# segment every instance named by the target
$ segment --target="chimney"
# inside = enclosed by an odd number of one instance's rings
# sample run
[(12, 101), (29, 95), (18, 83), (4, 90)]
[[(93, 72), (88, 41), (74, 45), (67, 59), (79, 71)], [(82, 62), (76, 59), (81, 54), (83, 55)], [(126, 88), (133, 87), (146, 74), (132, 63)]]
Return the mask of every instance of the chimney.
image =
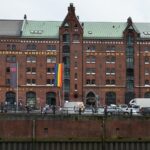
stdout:
[(24, 20), (27, 20), (27, 16), (28, 15), (24, 14)]
[(70, 3), (70, 6), (68, 8), (68, 12), (71, 13), (75, 13), (75, 6), (74, 8), (73, 3)]
[(132, 18), (130, 17), (128, 17), (127, 22), (129, 25), (132, 25)]

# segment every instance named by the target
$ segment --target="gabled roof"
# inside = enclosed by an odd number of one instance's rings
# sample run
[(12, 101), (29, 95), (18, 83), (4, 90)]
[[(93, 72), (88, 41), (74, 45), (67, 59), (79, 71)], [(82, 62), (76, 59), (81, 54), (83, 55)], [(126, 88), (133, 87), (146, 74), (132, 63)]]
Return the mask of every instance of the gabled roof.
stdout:
[(22, 27), (23, 20), (0, 20), (0, 36), (20, 36), (20, 32)]
[[(44, 21), (20, 20), (0, 20), (0, 36), (21, 36), (24, 38), (59, 38), (59, 27), (61, 26), (62, 22), (63, 21)], [(84, 39), (119, 39), (123, 38), (123, 32), (126, 28), (127, 27), (127, 23), (125, 22), (83, 22), (83, 35)], [(134, 27), (134, 29), (140, 33), (140, 37), (146, 39), (146, 38), (150, 38), (150, 23), (133, 23)], [(20, 34), (22, 30), (22, 35), (20, 35)]]

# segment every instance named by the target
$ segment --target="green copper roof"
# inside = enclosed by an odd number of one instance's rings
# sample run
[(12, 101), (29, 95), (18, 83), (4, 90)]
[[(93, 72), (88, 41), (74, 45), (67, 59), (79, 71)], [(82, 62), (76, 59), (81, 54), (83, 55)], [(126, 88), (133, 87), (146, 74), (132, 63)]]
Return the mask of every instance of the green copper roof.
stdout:
[(85, 22), (84, 25), (84, 37), (87, 38), (121, 38), (124, 30), (126, 26), (126, 23), (108, 22)]
[(22, 35), (23, 37), (38, 38), (58, 38), (59, 30), (59, 26), (60, 26), (62, 22), (56, 21), (31, 21), (25, 20), (23, 24), (23, 28), (22, 31), (23, 29)]
[[(84, 33), (83, 37), (86, 39), (103, 39), (122, 38), (123, 36), (123, 32), (125, 29), (127, 25), (127, 23), (123, 22), (84, 22), (84, 26), (83, 27)], [(22, 37), (33, 38), (59, 38), (59, 27), (61, 26), (62, 22), (60, 21), (36, 21), (24, 20), (24, 22), (22, 28)], [(142, 38), (150, 38), (150, 23), (133, 23), (133, 28), (134, 26), (135, 30), (139, 32)]]
[(141, 38), (150, 38), (150, 23), (135, 23), (135, 25), (140, 33)]

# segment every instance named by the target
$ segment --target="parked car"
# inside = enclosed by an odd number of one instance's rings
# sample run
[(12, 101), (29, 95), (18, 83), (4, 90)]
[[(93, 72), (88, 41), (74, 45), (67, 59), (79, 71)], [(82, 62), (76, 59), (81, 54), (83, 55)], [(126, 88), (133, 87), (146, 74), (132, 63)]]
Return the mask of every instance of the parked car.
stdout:
[(150, 107), (142, 107), (140, 110), (141, 115), (150, 115)]
[(91, 115), (95, 113), (93, 112), (95, 112), (93, 107), (86, 107), (83, 112), (82, 114), (84, 114)]
[(100, 106), (102, 107), (98, 107), (96, 110), (96, 114), (100, 115), (104, 115), (104, 107)]
[(133, 105), (130, 107), (129, 108), (127, 104), (121, 104), (117, 106), (125, 112), (123, 113), (134, 115), (140, 115), (140, 112), (139, 114), (140, 107), (136, 105)]
[(115, 105), (110, 105), (109, 107), (108, 105), (106, 109), (105, 107), (105, 112), (106, 110), (105, 114), (106, 112), (108, 116), (115, 115), (128, 115), (131, 113), (126, 109), (122, 110), (124, 109), (121, 108)]

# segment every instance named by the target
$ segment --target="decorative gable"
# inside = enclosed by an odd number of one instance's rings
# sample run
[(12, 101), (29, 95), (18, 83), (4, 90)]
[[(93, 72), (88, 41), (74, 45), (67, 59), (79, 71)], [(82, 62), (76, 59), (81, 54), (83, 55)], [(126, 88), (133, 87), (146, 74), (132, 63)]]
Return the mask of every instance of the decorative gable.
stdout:
[(131, 34), (135, 37), (139, 37), (140, 35), (140, 33), (135, 25), (132, 21), (132, 19), (130, 16), (127, 20), (127, 25), (124, 31), (123, 30), (124, 37), (126, 37), (128, 33), (133, 33)]
[(69, 7), (68, 8), (68, 13), (63, 22), (62, 23), (61, 27), (59, 28), (68, 28), (72, 30), (75, 28), (79, 30), (80, 30), (80, 32), (83, 30), (81, 25), (79, 21), (79, 19), (76, 15), (75, 12), (75, 8), (72, 3), (71, 3)]

